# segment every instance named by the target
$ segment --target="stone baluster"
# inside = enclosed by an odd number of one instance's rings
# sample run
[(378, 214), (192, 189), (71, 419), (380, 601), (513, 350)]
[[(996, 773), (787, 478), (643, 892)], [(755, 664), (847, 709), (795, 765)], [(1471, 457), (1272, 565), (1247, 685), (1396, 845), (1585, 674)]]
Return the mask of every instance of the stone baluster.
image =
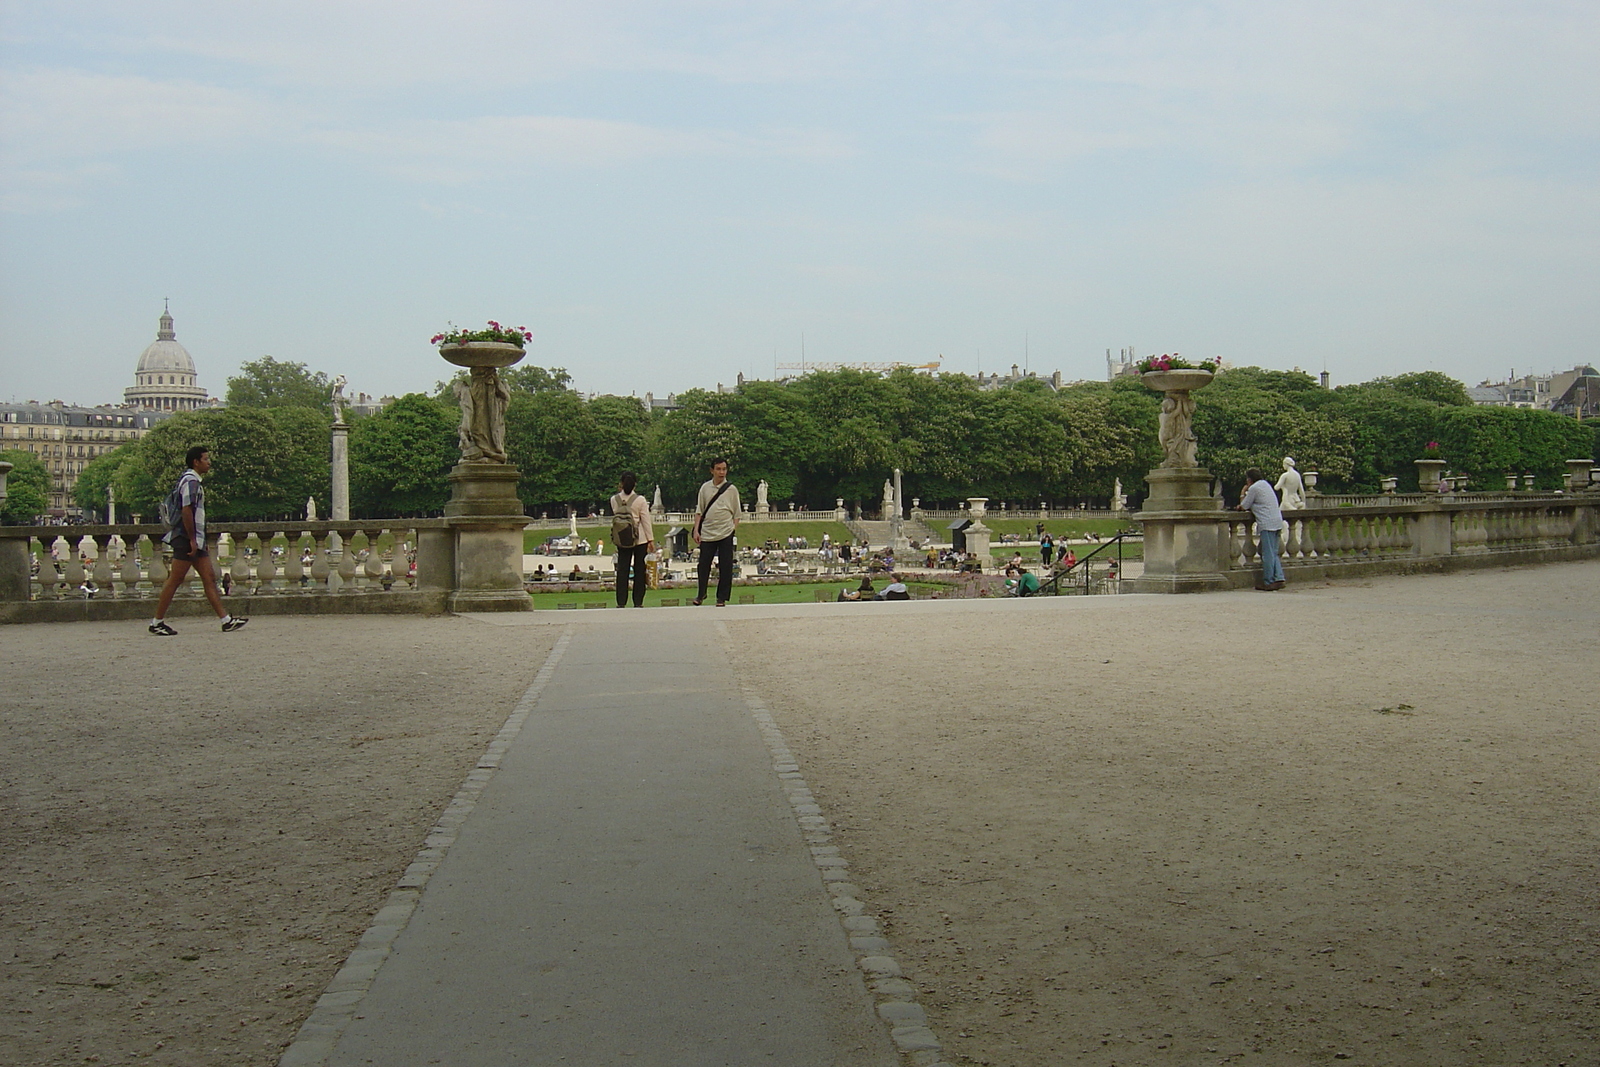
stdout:
[(338, 562), (337, 573), (340, 580), (339, 592), (355, 592), (354, 584), (356, 572), (355, 552), (353, 542), (355, 530), (339, 530), (341, 550)]
[(368, 529), (364, 531), (367, 543), (366, 548), (367, 556), (364, 562), (363, 571), (366, 578), (365, 586), (368, 591), (380, 586), (385, 575), (385, 563), (380, 550), (379, 540), (382, 533), (382, 529)]
[(1230, 520), (1228, 524), (1228, 555), (1230, 566), (1243, 567), (1244, 537), (1245, 524), (1243, 520)]
[(1286, 521), (1286, 525), (1283, 532), (1282, 543), (1283, 552), (1287, 559), (1294, 560), (1298, 558), (1299, 554), (1301, 521), (1291, 519)]
[(305, 573), (305, 569), (302, 560), (302, 542), (307, 535), (302, 530), (287, 537), (285, 552), (283, 572), (285, 583), (285, 592), (291, 594), (300, 594), (305, 591), (302, 584)]
[(319, 592), (332, 592), (333, 588), (329, 578), (337, 579), (332, 573), (330, 565), (330, 554), (332, 550), (328, 542), (328, 534), (313, 534), (313, 561), (311, 569), (314, 591)]
[(59, 584), (61, 579), (53, 556), (53, 544), (40, 540), (39, 567), (37, 578), (38, 587), (37, 598), (45, 600), (56, 600), (60, 594)]
[(114, 583), (115, 570), (111, 558), (111, 534), (97, 534), (92, 536), (92, 540), (96, 547), (96, 558), (92, 571), (92, 577), (101, 597), (114, 598), (116, 594)]
[(121, 561), (120, 578), (122, 585), (122, 597), (131, 598), (141, 594), (139, 584), (142, 576), (139, 564), (142, 550), (147, 547), (150, 539), (143, 535), (139, 535), (127, 544)]
[(249, 590), (251, 582), (251, 570), (249, 562), (248, 538), (240, 539), (235, 538), (233, 542), (233, 551), (229, 573), (231, 578), (232, 588), (242, 593)]
[(79, 588), (85, 581), (86, 575), (80, 555), (80, 547), (83, 534), (62, 535), (67, 545), (67, 557), (65, 561), (65, 581), (67, 585), (67, 596), (80, 596)]
[(1331, 553), (1331, 519), (1327, 517), (1319, 517), (1313, 521), (1313, 545), (1316, 558), (1320, 561), (1326, 561)]
[(277, 538), (282, 536), (280, 531), (255, 536), (259, 554), (256, 569), (258, 583), (257, 592), (264, 595), (270, 595), (278, 591), (273, 586), (280, 572), (273, 555), (273, 545)]
[(148, 575), (152, 588), (152, 595), (158, 595), (169, 575), (168, 546), (160, 537), (153, 537), (148, 540), (150, 551)]

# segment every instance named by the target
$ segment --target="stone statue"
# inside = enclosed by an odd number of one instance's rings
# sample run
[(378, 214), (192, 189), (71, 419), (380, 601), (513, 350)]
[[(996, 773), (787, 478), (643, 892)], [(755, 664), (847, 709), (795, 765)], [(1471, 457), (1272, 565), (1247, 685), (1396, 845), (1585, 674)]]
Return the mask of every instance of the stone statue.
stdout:
[(494, 367), (471, 367), (468, 380), (454, 382), (453, 390), (461, 406), (459, 437), (463, 461), (505, 463), (507, 459), (505, 448), (505, 414), (511, 393)]
[(1192, 428), (1192, 418), (1195, 407), (1195, 402), (1189, 390), (1166, 391), (1160, 410), (1159, 423), (1159, 439), (1166, 455), (1160, 466), (1164, 468), (1185, 467), (1197, 467), (1197, 440)]
[(1281, 497), (1281, 509), (1286, 510), (1302, 509), (1305, 505), (1304, 485), (1302, 477), (1296, 468), (1296, 461), (1290, 456), (1282, 459), (1283, 471), (1275, 486)]
[(307, 521), (317, 521), (316, 505), (314, 497), (308, 496), (305, 511), (305, 517)]
[(338, 423), (343, 421), (344, 388), (347, 383), (346, 377), (341, 374), (332, 379), (332, 394), (333, 422)]
[(758, 482), (756, 504), (758, 510), (765, 510), (768, 505), (768, 482), (764, 479)]
[(895, 508), (895, 502), (892, 482), (886, 478), (883, 489), (882, 514), (883, 520), (888, 521), (894, 516)]

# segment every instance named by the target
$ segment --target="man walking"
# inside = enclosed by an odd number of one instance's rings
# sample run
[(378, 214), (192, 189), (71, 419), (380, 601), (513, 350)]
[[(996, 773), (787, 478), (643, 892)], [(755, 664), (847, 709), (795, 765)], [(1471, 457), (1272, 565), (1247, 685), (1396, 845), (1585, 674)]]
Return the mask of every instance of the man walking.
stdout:
[(1274, 488), (1259, 468), (1252, 467), (1246, 471), (1247, 486), (1235, 510), (1249, 510), (1253, 514), (1258, 534), (1261, 560), (1261, 579), (1256, 588), (1263, 591), (1281, 590), (1286, 584), (1281, 562), (1281, 532), (1286, 526)]
[(618, 609), (627, 606), (631, 573), (633, 607), (642, 607), (648, 582), (647, 556), (655, 551), (652, 523), (649, 506), (642, 496), (636, 493), (637, 475), (632, 472), (624, 472), (619, 479), (620, 492), (612, 496), (610, 503), (613, 516), (612, 539), (617, 551), (616, 580), (616, 600)]
[(177, 513), (163, 539), (172, 548), (172, 567), (159, 596), (156, 614), (149, 626), (149, 633), (159, 636), (174, 636), (178, 632), (165, 621), (165, 615), (179, 585), (184, 581), (191, 566), (199, 573), (206, 596), (220, 621), (223, 632), (231, 632), (243, 627), (250, 620), (231, 616), (224, 609), (207, 549), (205, 527), (204, 495), (201, 477), (211, 469), (209, 450), (203, 446), (193, 446), (186, 453), (186, 469), (180, 478), (172, 499)]
[(738, 490), (727, 480), (728, 466), (726, 459), (717, 458), (710, 465), (711, 479), (701, 485), (697, 501), (693, 532), (693, 537), (700, 550), (698, 565), (698, 596), (690, 603), (702, 605), (706, 597), (712, 561), (716, 559), (719, 569), (716, 607), (725, 606), (731, 596), (734, 567), (734, 535), (741, 512)]

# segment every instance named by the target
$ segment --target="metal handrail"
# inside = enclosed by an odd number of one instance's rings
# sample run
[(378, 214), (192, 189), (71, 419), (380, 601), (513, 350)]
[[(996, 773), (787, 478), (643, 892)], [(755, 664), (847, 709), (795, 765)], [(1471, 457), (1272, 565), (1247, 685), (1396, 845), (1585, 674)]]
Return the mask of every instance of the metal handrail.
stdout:
[(1127, 531), (1113, 535), (1111, 539), (1101, 543), (1091, 552), (1079, 559), (1070, 567), (1054, 574), (1041, 584), (1037, 595), (1062, 595), (1061, 588), (1062, 581), (1070, 576), (1081, 567), (1087, 572), (1089, 563), (1113, 545), (1117, 546), (1117, 566), (1119, 578), (1123, 569), (1122, 542), (1132, 534)]

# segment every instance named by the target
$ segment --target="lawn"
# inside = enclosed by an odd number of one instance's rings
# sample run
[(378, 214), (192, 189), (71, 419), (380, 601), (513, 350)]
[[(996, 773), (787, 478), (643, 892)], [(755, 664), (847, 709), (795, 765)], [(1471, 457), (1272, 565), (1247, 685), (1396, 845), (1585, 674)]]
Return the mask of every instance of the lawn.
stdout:
[[(815, 521), (741, 522), (737, 531), (737, 542), (742, 547), (751, 547), (762, 544), (768, 539), (775, 539), (781, 546), (787, 537), (796, 536), (806, 537), (811, 548), (819, 547), (824, 533), (829, 534), (835, 544), (850, 538), (849, 530), (841, 523), (820, 519)], [(526, 530), (524, 537), (524, 553), (533, 555), (547, 539), (568, 535), (565, 529)], [(580, 520), (578, 527), (579, 537), (588, 539), (592, 545), (610, 540), (610, 523), (608, 519), (603, 525), (592, 524), (592, 520)], [(664, 523), (655, 521), (654, 526), (658, 539), (666, 533), (669, 527)]]
[[(756, 604), (815, 603), (817, 591), (825, 592), (829, 601), (834, 600), (841, 589), (856, 587), (859, 577), (826, 582), (762, 585), (735, 585), (733, 593), (733, 604), (738, 605), (743, 597), (753, 597)], [(530, 594), (535, 610), (556, 609), (563, 604), (577, 604), (580, 609), (587, 604), (615, 605), (615, 593), (608, 589), (582, 592), (534, 592)], [(684, 589), (648, 590), (645, 600), (645, 607), (659, 607), (662, 600), (676, 600), (681, 607), (696, 595), (693, 587)], [(912, 581), (907, 583), (913, 597), (926, 597), (936, 593), (946, 593), (949, 587), (939, 584)], [(880, 590), (886, 582), (879, 580), (875, 584)]]

